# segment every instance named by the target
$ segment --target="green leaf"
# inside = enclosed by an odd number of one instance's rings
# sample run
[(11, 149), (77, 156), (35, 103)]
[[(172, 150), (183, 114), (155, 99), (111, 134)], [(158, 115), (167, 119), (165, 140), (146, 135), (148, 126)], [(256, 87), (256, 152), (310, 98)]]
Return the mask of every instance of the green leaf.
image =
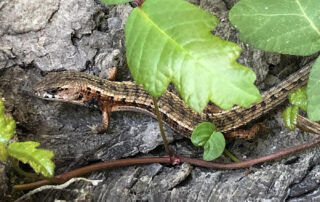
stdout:
[(1, 142), (0, 143), (0, 162), (3, 162), (7, 160), (8, 153), (7, 152), (6, 144)]
[(302, 87), (304, 88), (300, 88), (296, 90), (296, 91), (289, 94), (289, 101), (292, 105), (296, 105), (305, 111), (307, 111), (307, 100), (306, 87)]
[(307, 91), (308, 105), (307, 110), (308, 118), (313, 121), (320, 121), (320, 57), (318, 57), (318, 58), (314, 64), (310, 72), (309, 79), (307, 87)]
[(28, 163), (34, 170), (37, 173), (41, 173), (43, 176), (48, 177), (52, 177), (54, 174), (54, 169), (55, 165), (54, 164), (51, 160), (54, 156), (53, 152), (48, 150), (40, 149), (35, 148), (41, 144), (37, 142), (28, 141), (26, 142), (15, 142), (9, 145), (8, 147), (8, 151), (9, 155), (16, 158), (24, 163)]
[(216, 131), (216, 129), (214, 125), (210, 122), (203, 122), (197, 125), (197, 126), (192, 133), (191, 138), (191, 142), (196, 146), (204, 146), (205, 144), (208, 140), (212, 134), (212, 133)]
[(211, 34), (210, 30), (217, 26), (218, 22), (216, 17), (183, 0), (148, 0), (143, 3), (142, 8), (135, 8), (128, 18), (125, 29), (127, 62), (133, 77), (137, 83), (142, 84), (147, 91), (153, 96), (158, 97), (165, 91), (169, 83), (172, 82), (180, 93), (184, 101), (190, 106), (197, 111), (202, 111), (210, 100), (223, 109), (229, 109), (235, 104), (242, 106), (247, 107), (252, 103), (261, 100), (259, 92), (253, 84), (256, 77), (253, 71), (249, 68), (238, 64), (236, 60), (240, 53), (241, 49), (238, 45), (221, 39)]
[(196, 128), (194, 130), (191, 136), (191, 140), (194, 145), (197, 146), (204, 146), (204, 152), (203, 159), (207, 161), (210, 161), (218, 157), (223, 153), (225, 146), (225, 140), (223, 135), (221, 132), (217, 132), (215, 127), (212, 123), (208, 122), (203, 122), (199, 124), (198, 124)]
[(284, 121), (285, 126), (291, 130), (294, 130), (296, 126), (297, 120), (296, 122), (298, 113), (299, 110), (299, 107), (296, 105), (288, 107), (282, 112), (282, 116)]
[(219, 157), (223, 152), (226, 144), (225, 141), (223, 134), (220, 132), (214, 132), (204, 146), (204, 152), (203, 159), (207, 161), (211, 161)]
[(16, 125), (15, 121), (14, 120), (11, 116), (8, 116), (4, 114), (4, 106), (2, 101), (0, 98), (0, 143), (5, 143), (9, 141), (13, 136), (15, 131)]
[(240, 0), (231, 10), (229, 14), (229, 18), (231, 22), (240, 32), (240, 39), (245, 42), (255, 47), (268, 51), (297, 55), (309, 55), (318, 52), (320, 49), (320, 0)]
[(125, 3), (132, 1), (133, 0), (100, 0), (101, 2), (112, 5), (116, 4), (120, 4)]

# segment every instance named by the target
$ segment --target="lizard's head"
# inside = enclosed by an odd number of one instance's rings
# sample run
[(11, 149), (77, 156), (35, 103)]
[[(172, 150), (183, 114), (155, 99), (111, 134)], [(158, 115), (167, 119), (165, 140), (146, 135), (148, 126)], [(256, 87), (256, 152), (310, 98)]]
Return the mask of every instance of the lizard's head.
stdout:
[(83, 97), (83, 95), (81, 92), (81, 87), (80, 82), (82, 81), (78, 81), (73, 75), (73, 71), (63, 72), (53, 72), (48, 74), (38, 83), (34, 86), (33, 87), (32, 91), (34, 95), (43, 99), (52, 100), (62, 101), (67, 102), (73, 102), (77, 103), (80, 102)]

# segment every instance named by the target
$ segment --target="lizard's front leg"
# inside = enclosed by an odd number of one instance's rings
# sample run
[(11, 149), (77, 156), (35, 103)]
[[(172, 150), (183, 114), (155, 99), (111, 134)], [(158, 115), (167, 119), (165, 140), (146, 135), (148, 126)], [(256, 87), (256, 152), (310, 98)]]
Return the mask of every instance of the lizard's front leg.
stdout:
[(110, 104), (111, 103), (100, 102), (99, 104), (101, 112), (102, 112), (102, 122), (101, 124), (97, 126), (92, 128), (92, 132), (95, 133), (99, 134), (104, 133), (107, 131), (110, 119), (111, 110), (112, 108)]
[[(110, 119), (111, 109), (112, 111), (112, 104), (107, 101), (99, 101), (99, 106), (102, 113), (102, 123), (99, 125), (93, 127), (89, 127), (91, 128), (93, 133), (99, 134), (107, 132), (108, 127)], [(117, 69), (116, 67), (112, 67), (108, 69), (108, 74), (107, 79), (111, 81), (114, 81), (117, 73)]]

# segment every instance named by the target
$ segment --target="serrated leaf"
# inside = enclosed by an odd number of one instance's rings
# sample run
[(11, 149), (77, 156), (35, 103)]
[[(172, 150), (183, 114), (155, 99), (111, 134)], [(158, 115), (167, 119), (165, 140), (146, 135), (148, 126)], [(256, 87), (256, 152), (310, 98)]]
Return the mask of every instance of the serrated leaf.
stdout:
[(210, 122), (203, 122), (199, 124), (198, 124), (192, 133), (191, 138), (191, 142), (196, 146), (204, 146), (205, 144), (208, 140), (212, 134), (212, 133), (216, 131), (216, 129), (214, 125)]
[(307, 103), (308, 101), (307, 110), (308, 118), (313, 121), (320, 121), (320, 57), (318, 57), (318, 58), (314, 64), (310, 72), (309, 78), (307, 86)]
[(309, 55), (318, 52), (320, 49), (320, 0), (240, 0), (231, 10), (229, 14), (229, 18), (231, 22), (240, 32), (239, 36), (241, 40), (255, 47), (268, 51), (297, 55)]
[(285, 109), (282, 113), (282, 117), (284, 121), (285, 126), (291, 130), (294, 130), (296, 126), (297, 121), (297, 117), (299, 109), (300, 108), (296, 105), (292, 106), (290, 106)]
[(4, 114), (4, 106), (2, 101), (0, 98), (0, 143), (5, 143), (9, 141), (13, 136), (15, 131), (16, 125), (15, 121), (14, 120), (11, 116), (8, 116)]
[(211, 161), (219, 157), (223, 152), (225, 148), (226, 143), (223, 135), (221, 132), (214, 132), (204, 146), (204, 152), (203, 159), (207, 161)]
[(8, 154), (13, 157), (23, 162), (23, 163), (27, 163), (33, 168), (36, 173), (41, 173), (43, 176), (48, 177), (52, 177), (54, 174), (54, 169), (55, 165), (54, 164), (51, 160), (54, 156), (53, 152), (48, 150), (40, 149), (35, 148), (41, 144), (37, 142), (28, 141), (26, 142), (15, 142), (9, 145), (8, 148)]
[(0, 142), (0, 162), (3, 162), (7, 160), (8, 153), (7, 152), (7, 148), (5, 143)]
[(307, 111), (307, 100), (306, 87), (302, 87), (304, 88), (300, 88), (293, 92), (289, 94), (289, 101), (292, 105), (296, 105), (305, 111)]
[(120, 4), (125, 3), (132, 1), (133, 0), (100, 0), (101, 2), (112, 5), (116, 4)]
[(238, 45), (221, 39), (211, 34), (211, 30), (219, 23), (216, 17), (183, 0), (148, 0), (143, 3), (142, 8), (135, 8), (130, 15), (127, 21), (125, 29), (127, 62), (133, 77), (137, 83), (142, 84), (147, 91), (153, 96), (158, 97), (165, 91), (169, 83), (173, 82), (185, 102), (190, 106), (197, 111), (202, 111), (210, 100), (223, 109), (229, 109), (235, 104), (242, 106), (247, 107), (252, 103), (260, 100), (261, 98), (257, 89), (253, 84), (256, 77), (251, 69), (237, 63), (236, 60), (240, 53), (241, 49)]

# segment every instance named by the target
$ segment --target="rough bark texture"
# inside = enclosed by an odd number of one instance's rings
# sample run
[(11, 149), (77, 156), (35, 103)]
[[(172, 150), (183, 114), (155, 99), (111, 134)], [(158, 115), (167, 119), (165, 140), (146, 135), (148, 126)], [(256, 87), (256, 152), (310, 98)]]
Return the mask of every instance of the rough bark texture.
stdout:
[[(157, 122), (152, 118), (142, 114), (125, 112), (112, 114), (111, 121), (107, 134), (99, 135), (92, 134), (88, 125), (99, 124), (101, 117), (99, 111), (93, 111), (89, 109), (69, 104), (49, 102), (35, 98), (30, 93), (31, 86), (41, 79), (43, 72), (71, 69), (83, 70), (106, 78), (108, 68), (115, 66), (119, 69), (117, 80), (129, 80), (130, 76), (125, 63), (124, 32), (124, 24), (132, 8), (128, 4), (116, 6), (107, 6), (93, 0), (70, 0), (66, 1), (52, 0), (1, 0), (0, 5), (0, 97), (4, 97), (6, 109), (18, 122), (17, 137), (20, 141), (33, 140), (41, 142), (41, 147), (53, 150), (55, 154), (56, 174), (96, 162), (135, 156), (154, 155), (164, 154)], [(276, 201), (290, 200), (288, 201), (320, 200), (319, 149), (317, 148), (298, 155), (250, 169), (249, 175), (247, 169), (231, 171), (220, 171), (193, 167), (187, 164), (172, 167), (158, 164), (131, 167), (92, 173), (86, 178), (104, 180), (95, 186), (86, 182), (77, 182), (65, 189), (45, 191), (33, 195), (29, 201), (52, 201), (56, 200), (79, 201), (240, 201), (261, 201), (265, 200)], [(264, 90), (282, 78), (284, 70), (293, 71), (292, 67), (300, 67), (304, 59), (268, 53), (258, 50), (241, 43), (237, 38), (237, 32), (229, 23), (227, 17), (228, 11), (236, 1), (233, 0), (192, 0), (191, 2), (218, 16), (222, 22), (213, 32), (221, 37), (241, 44), (243, 51), (238, 61), (243, 64), (252, 67), (258, 75), (257, 85)], [(251, 141), (237, 140), (228, 142), (228, 149), (241, 159), (252, 158), (276, 151), (282, 148), (303, 143), (314, 138), (314, 136), (297, 130), (291, 132), (283, 127), (279, 111), (264, 118), (266, 125), (271, 129)], [(0, 164), (0, 201), (11, 200), (24, 193), (14, 192), (7, 186), (28, 181), (16, 175), (8, 165)], [(166, 127), (167, 134), (172, 149), (181, 154), (201, 158), (201, 150), (191, 145), (189, 140), (183, 138)], [(228, 162), (228, 158), (222, 157), (220, 161)]]

